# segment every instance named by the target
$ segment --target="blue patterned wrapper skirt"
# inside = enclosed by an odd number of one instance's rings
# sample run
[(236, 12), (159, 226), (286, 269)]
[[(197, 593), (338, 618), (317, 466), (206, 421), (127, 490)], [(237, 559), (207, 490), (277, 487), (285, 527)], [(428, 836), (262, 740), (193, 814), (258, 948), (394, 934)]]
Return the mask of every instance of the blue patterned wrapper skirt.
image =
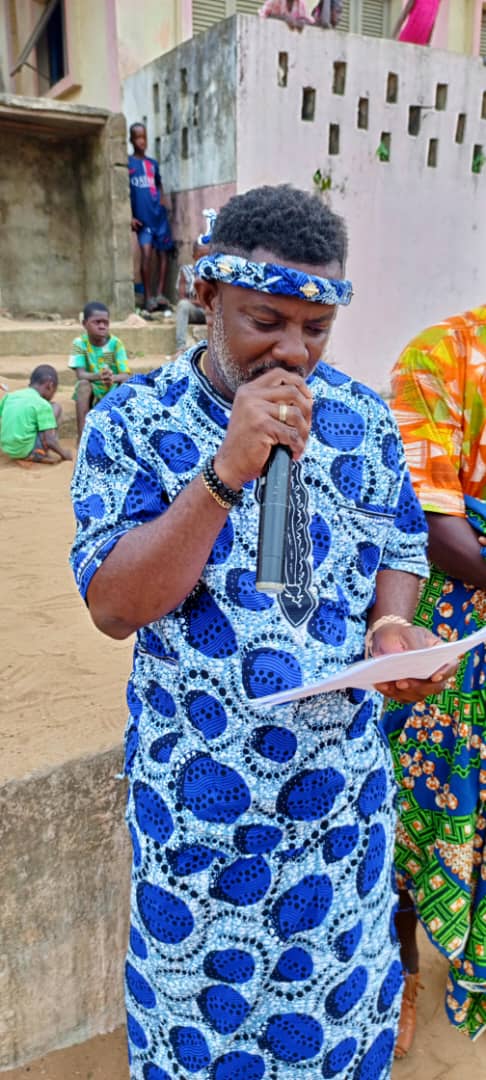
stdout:
[(389, 1077), (403, 984), (393, 924), (392, 854), (395, 825), (394, 788), (387, 751), (377, 723), (382, 699), (356, 691), (326, 695), (272, 711), (272, 723), (266, 723), (266, 713), (249, 738), (246, 730), (236, 732), (217, 753), (193, 732), (167, 730), (154, 740), (153, 726), (140, 723), (137, 746), (130, 760), (127, 820), (133, 843), (133, 861), (130, 938), (126, 967), (127, 1023), (131, 1080), (185, 1080), (193, 1076), (206, 1080), (284, 1080), (329, 1077), (351, 1080), (382, 1080)]

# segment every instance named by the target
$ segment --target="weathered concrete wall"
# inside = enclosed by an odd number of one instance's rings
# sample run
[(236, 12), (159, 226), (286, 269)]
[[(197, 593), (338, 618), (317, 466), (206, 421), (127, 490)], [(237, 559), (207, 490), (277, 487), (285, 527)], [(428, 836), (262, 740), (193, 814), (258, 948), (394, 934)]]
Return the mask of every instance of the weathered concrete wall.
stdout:
[(76, 761), (50, 772), (6, 784), (0, 788), (0, 879), (2, 883), (2, 914), (0, 926), (0, 1071), (15, 1066), (55, 1048), (65, 1046), (114, 1029), (124, 1018), (122, 969), (127, 937), (129, 902), (129, 845), (124, 821), (125, 785), (115, 778), (121, 767), (121, 750), (117, 749)]
[(232, 194), (236, 173), (236, 40), (233, 20), (225, 20), (203, 35), (189, 41), (154, 61), (126, 79), (123, 85), (123, 106), (128, 126), (139, 119), (148, 125), (149, 153), (159, 159), (164, 189), (172, 194), (174, 212), (172, 221), (175, 237), (186, 258), (195, 235), (202, 230), (201, 208), (215, 203), (218, 209), (228, 192)]
[[(13, 132), (8, 134), (8, 153), (2, 152), (0, 156), (0, 221), (2, 236), (0, 248), (0, 278), (1, 304), (16, 314), (42, 309), (58, 311), (65, 316), (78, 310), (84, 296), (81, 223), (77, 208), (80, 197), (78, 162), (79, 148), (70, 141), (40, 139)], [(0, 126), (0, 139), (7, 139)]]
[(0, 137), (10, 152), (0, 154), (0, 223), (2, 231), (0, 250), (0, 304), (19, 316), (35, 311), (56, 311), (65, 316), (76, 316), (88, 298), (101, 298), (111, 307), (113, 318), (124, 318), (133, 308), (133, 289), (130, 238), (130, 208), (125, 143), (125, 121), (121, 114), (105, 115), (90, 134), (76, 129), (83, 119), (83, 110), (69, 113), (69, 106), (49, 106), (36, 123), (39, 99), (33, 99), (32, 108), (21, 106), (22, 100), (4, 96), (0, 103), (6, 112), (0, 112)]
[(165, 189), (169, 191), (185, 190), (230, 182), (234, 180), (236, 168), (236, 119), (234, 107), (236, 95), (236, 50), (235, 21), (231, 19), (223, 21), (204, 34), (185, 43), (154, 61), (126, 79), (123, 85), (123, 110), (127, 120), (127, 128), (135, 121), (144, 119), (148, 128), (149, 150), (159, 161)]
[(110, 117), (100, 134), (85, 140), (85, 146), (80, 162), (80, 214), (83, 246), (84, 286), (85, 299), (99, 299), (107, 303), (114, 318), (123, 317), (133, 308), (133, 289), (129, 189), (126, 156), (126, 133), (124, 116), (118, 114)]

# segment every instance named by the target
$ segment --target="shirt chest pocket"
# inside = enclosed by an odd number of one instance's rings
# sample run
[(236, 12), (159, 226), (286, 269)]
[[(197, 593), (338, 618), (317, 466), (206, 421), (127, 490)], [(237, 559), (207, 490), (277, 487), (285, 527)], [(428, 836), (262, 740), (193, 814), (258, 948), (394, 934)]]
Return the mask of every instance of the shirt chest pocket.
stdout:
[(380, 566), (387, 539), (394, 522), (394, 515), (378, 509), (369, 509), (343, 500), (336, 503), (322, 514), (319, 541), (323, 550), (316, 552), (316, 543), (314, 538), (314, 563), (319, 563), (321, 554), (327, 554), (320, 565), (321, 581), (320, 591), (344, 593), (350, 612), (361, 613), (373, 602), (376, 573)]
[(332, 520), (332, 542), (334, 557), (339, 559), (339, 564), (347, 567), (348, 572), (356, 572), (364, 578), (373, 578), (381, 562), (381, 557), (394, 521), (394, 515), (381, 510), (369, 510), (365, 507), (356, 507), (355, 503), (341, 501), (334, 504)]

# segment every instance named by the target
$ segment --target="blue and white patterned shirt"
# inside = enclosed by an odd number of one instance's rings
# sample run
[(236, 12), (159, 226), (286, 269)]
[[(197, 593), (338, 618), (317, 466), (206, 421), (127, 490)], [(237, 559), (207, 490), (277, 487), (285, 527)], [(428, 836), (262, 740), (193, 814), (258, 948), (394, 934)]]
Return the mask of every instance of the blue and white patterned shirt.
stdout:
[[(214, 545), (198, 584), (177, 609), (138, 631), (129, 699), (134, 724), (143, 709), (156, 720), (157, 711), (178, 716), (181, 723), (210, 736), (251, 713), (254, 698), (318, 679), (363, 657), (367, 613), (375, 599), (376, 571), (387, 568), (427, 576), (425, 519), (412, 488), (394, 418), (384, 401), (372, 390), (321, 362), (309, 381), (314, 397), (312, 429), (303, 459), (293, 463), (287, 563), (288, 586), (278, 598), (255, 590), (255, 571), (259, 516), (259, 482), (246, 484), (242, 506), (233, 509)], [(87, 419), (72, 486), (77, 532), (70, 562), (81, 594), (85, 597), (93, 575), (126, 532), (160, 516), (201, 469), (206, 457), (215, 454), (223, 439), (232, 407), (213, 388), (196, 363), (205, 343), (199, 344), (172, 364), (144, 376), (137, 376), (111, 392)], [(287, 710), (308, 706), (303, 702), (283, 707)]]

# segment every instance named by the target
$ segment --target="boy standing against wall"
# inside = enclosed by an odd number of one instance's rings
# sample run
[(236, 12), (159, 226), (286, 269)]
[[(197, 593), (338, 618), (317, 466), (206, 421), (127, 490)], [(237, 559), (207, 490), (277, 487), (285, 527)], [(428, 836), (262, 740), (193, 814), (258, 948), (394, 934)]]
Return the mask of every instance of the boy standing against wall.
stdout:
[[(165, 287), (168, 264), (168, 254), (174, 247), (166, 208), (163, 203), (163, 188), (158, 164), (156, 160), (146, 155), (147, 135), (145, 124), (135, 123), (130, 128), (130, 138), (133, 148), (133, 154), (129, 156), (128, 162), (132, 216), (132, 229), (136, 232), (141, 252), (141, 272), (145, 296), (145, 309), (150, 312), (169, 305), (165, 295)], [(153, 293), (151, 267), (153, 249), (157, 253), (159, 261), (158, 286), (155, 297)]]

